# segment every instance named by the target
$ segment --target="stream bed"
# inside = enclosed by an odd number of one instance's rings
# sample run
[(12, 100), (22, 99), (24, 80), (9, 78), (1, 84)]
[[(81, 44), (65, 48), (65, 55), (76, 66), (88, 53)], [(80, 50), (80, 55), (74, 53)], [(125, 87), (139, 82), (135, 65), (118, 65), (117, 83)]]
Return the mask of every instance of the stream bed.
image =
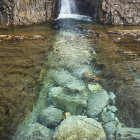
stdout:
[[(59, 125), (62, 120), (66, 120), (70, 117), (72, 119), (67, 122), (75, 120), (76, 122), (77, 118), (72, 118), (73, 115), (80, 115), (81, 121), (85, 120), (88, 121), (88, 118), (94, 118), (103, 125), (108, 122), (115, 121), (120, 125), (125, 125), (131, 127), (140, 127), (140, 122), (139, 118), (140, 114), (140, 78), (140, 51), (139, 42), (134, 40), (135, 36), (133, 40), (125, 38), (118, 42), (113, 41), (118, 37), (106, 32), (126, 29), (126, 27), (113, 27), (100, 25), (95, 25), (90, 22), (82, 21), (71, 19), (57, 19), (53, 25), (46, 24), (35, 26), (9, 29), (0, 31), (0, 34), (20, 36), (42, 35), (44, 38), (40, 40), (14, 40), (0, 41), (0, 93), (0, 100), (1, 116), (0, 123), (2, 124), (0, 127), (1, 140), (11, 139), (16, 130), (16, 133), (13, 139), (17, 140), (38, 138), (40, 134), (44, 137), (49, 135), (42, 133), (46, 129), (37, 125), (47, 126), (50, 130), (46, 130), (50, 135), (54, 134), (54, 139), (57, 139), (59, 134), (61, 140), (64, 136), (60, 134), (61, 128), (56, 131), (55, 128)], [(98, 96), (98, 93), (103, 96), (97, 98), (105, 99), (100, 103), (102, 108), (95, 111), (99, 114), (102, 114), (99, 117), (91, 106), (93, 106), (93, 94)], [(49, 121), (42, 117), (45, 112), (52, 114), (46, 109), (47, 107), (60, 119), (53, 120), (48, 124)], [(42, 132), (35, 131), (36, 132), (30, 132), (30, 127), (34, 130), (38, 126)], [(130, 30), (140, 28), (138, 27), (127, 27)], [(91, 138), (94, 134), (89, 134), (86, 138)], [(103, 131), (99, 133), (104, 138), (104, 133)], [(113, 111), (109, 108), (110, 106), (114, 106)], [(110, 118), (106, 118), (106, 114), (109, 114)], [(111, 96), (115, 97), (112, 100)], [(38, 132), (37, 135), (33, 133)], [(69, 137), (66, 133), (65, 136)]]

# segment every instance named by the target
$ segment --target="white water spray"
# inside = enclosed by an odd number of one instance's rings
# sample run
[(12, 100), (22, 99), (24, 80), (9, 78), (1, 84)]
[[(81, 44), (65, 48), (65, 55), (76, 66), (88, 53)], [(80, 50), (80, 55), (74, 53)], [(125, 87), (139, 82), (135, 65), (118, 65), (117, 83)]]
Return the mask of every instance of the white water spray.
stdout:
[(79, 15), (78, 12), (75, 0), (59, 0), (60, 4), (60, 11), (59, 15), (57, 19), (74, 18), (72, 19), (80, 20), (91, 21), (91, 18), (87, 16)]
[(76, 14), (77, 10), (75, 2), (75, 0), (61, 0), (60, 13), (61, 14), (67, 14), (65, 15), (70, 14)]

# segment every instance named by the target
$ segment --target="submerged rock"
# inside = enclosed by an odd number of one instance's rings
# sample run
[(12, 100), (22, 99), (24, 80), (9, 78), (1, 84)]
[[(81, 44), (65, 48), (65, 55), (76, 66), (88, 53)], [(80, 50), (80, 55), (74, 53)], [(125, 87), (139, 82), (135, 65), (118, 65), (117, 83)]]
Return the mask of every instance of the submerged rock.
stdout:
[(82, 79), (85, 81), (90, 82), (94, 82), (99, 81), (99, 77), (97, 76), (98, 75), (90, 72), (87, 72), (82, 74)]
[(116, 135), (116, 140), (140, 140), (140, 128), (120, 128), (122, 127), (118, 128)]
[(109, 102), (111, 105), (115, 105), (115, 101), (116, 95), (112, 92), (110, 92), (109, 95)]
[(102, 89), (102, 88), (99, 84), (95, 83), (97, 84), (88, 84), (88, 89), (89, 89), (92, 94), (93, 92), (93, 94), (101, 91)]
[(118, 109), (114, 106), (107, 106), (107, 109), (112, 112), (116, 112), (117, 110)]
[(101, 114), (101, 120), (105, 123), (110, 122), (115, 120), (115, 114), (110, 111), (106, 112)]
[(64, 70), (60, 70), (62, 71), (56, 72), (55, 73), (53, 76), (54, 81), (59, 85), (62, 86), (69, 88), (71, 91), (75, 91), (82, 92), (80, 91), (84, 90), (85, 86), (82, 82), (75, 77), (71, 75), (68, 71)]
[(62, 110), (58, 109), (53, 106), (51, 106), (41, 111), (39, 115), (39, 122), (43, 125), (48, 127), (57, 126), (59, 124), (63, 117), (63, 113)]
[(91, 118), (88, 118), (84, 116), (71, 116), (69, 117), (63, 121), (61, 123), (59, 127), (57, 128), (55, 133), (53, 137), (53, 140), (106, 140), (106, 135), (103, 129), (101, 124), (95, 120)]
[(48, 94), (49, 98), (49, 99), (53, 105), (61, 109), (66, 112), (70, 112), (73, 115), (81, 114), (83, 111), (87, 106), (87, 101), (86, 97), (84, 97), (80, 95), (76, 94), (77, 95), (74, 95), (70, 93), (69, 94), (64, 92), (63, 88), (59, 87), (53, 87), (55, 88), (51, 88)]
[(117, 129), (117, 123), (115, 122), (109, 122), (107, 123), (103, 126), (109, 140), (114, 140), (115, 138), (114, 137), (116, 136), (114, 136)]
[(106, 106), (108, 102), (109, 98), (109, 97), (106, 91), (103, 90), (99, 92), (94, 95), (89, 95), (88, 101), (87, 114), (89, 117), (94, 118), (98, 116), (103, 110)]
[(34, 123), (36, 124), (32, 124), (27, 131), (28, 132), (24, 132), (19, 135), (17, 139), (18, 140), (52, 140), (52, 137), (50, 129), (49, 129), (46, 127), (38, 123)]

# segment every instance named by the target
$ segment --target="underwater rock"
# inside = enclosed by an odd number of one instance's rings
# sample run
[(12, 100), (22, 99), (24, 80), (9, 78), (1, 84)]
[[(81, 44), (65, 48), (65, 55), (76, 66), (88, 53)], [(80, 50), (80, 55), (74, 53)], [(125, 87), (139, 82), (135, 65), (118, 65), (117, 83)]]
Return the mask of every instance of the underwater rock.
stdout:
[(140, 128), (120, 128), (122, 127), (118, 128), (117, 132), (116, 133), (116, 140), (140, 140)]
[[(93, 67), (90, 65), (83, 65), (83, 66), (75, 70), (75, 69), (71, 72), (77, 77), (81, 78), (82, 77), (84, 73), (93, 73)], [(84, 80), (84, 79), (83, 78), (83, 80)]]
[(116, 95), (112, 92), (110, 92), (109, 95), (109, 104), (114, 105), (115, 105), (115, 101)]
[(93, 95), (89, 95), (88, 101), (87, 114), (89, 117), (94, 118), (98, 116), (103, 110), (106, 106), (108, 102), (109, 98), (109, 97), (106, 91), (104, 90), (103, 90), (99, 92), (94, 95), (92, 94)]
[(87, 106), (87, 98), (77, 94), (75, 95), (74, 95), (71, 93), (65, 93), (63, 89), (64, 88), (58, 87), (53, 87), (55, 88), (51, 88), (48, 94), (50, 102), (55, 106), (61, 109), (66, 112), (70, 112), (73, 115), (81, 114), (83, 111)]
[(112, 112), (116, 112), (117, 110), (118, 109), (114, 106), (107, 106), (107, 109)]
[(57, 126), (59, 124), (63, 117), (63, 113), (62, 110), (58, 109), (53, 106), (49, 106), (49, 107), (41, 111), (39, 115), (39, 123), (43, 125), (48, 127)]
[[(117, 129), (117, 123), (115, 122), (109, 122), (107, 123), (103, 126), (105, 131), (107, 135), (107, 137), (111, 138), (113, 138)], [(114, 139), (112, 139), (112, 140), (113, 140)]]
[(102, 89), (102, 87), (98, 84), (88, 84), (88, 89), (89, 89), (92, 94), (93, 92), (93, 94), (101, 91)]
[(34, 34), (33, 39), (37, 40), (44, 39), (44, 37), (40, 35), (35, 35)]
[(64, 70), (60, 70), (62, 71), (56, 72), (55, 73), (53, 76), (54, 81), (59, 85), (62, 86), (66, 87), (73, 91), (75, 91), (82, 92), (80, 91), (84, 90), (85, 87), (83, 83), (75, 77), (71, 75), (68, 71)]
[(46, 127), (38, 123), (34, 123), (36, 124), (32, 124), (27, 131), (28, 132), (24, 132), (19, 135), (17, 139), (18, 140), (52, 140), (52, 137), (50, 129), (49, 129)]
[(106, 112), (101, 114), (101, 120), (105, 123), (110, 122), (115, 120), (115, 114), (110, 111)]
[(97, 76), (98, 75), (90, 72), (87, 72), (82, 74), (82, 78), (84, 81), (91, 82), (95, 82), (99, 81), (99, 77)]
[(88, 118), (84, 116), (71, 116), (62, 121), (61, 123), (56, 130), (55, 134), (54, 132), (53, 140), (94, 140), (106, 140), (106, 135), (103, 128), (101, 124), (95, 120), (91, 118)]

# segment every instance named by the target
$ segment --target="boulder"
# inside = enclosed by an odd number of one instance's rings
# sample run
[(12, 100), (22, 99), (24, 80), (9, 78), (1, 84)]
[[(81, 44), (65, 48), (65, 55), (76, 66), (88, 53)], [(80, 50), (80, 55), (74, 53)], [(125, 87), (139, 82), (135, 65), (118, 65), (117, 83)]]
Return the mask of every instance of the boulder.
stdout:
[(110, 122), (115, 120), (115, 114), (110, 111), (106, 112), (101, 114), (101, 121), (105, 123)]
[(63, 88), (59, 87), (53, 87), (55, 88), (51, 88), (48, 94), (49, 98), (49, 99), (52, 104), (53, 105), (61, 109), (66, 112), (70, 112), (73, 115), (81, 114), (82, 113), (85, 108), (86, 110), (87, 104), (87, 98), (82, 96), (82, 95), (77, 94), (73, 95), (72, 93), (68, 93), (64, 92)]
[(106, 106), (108, 102), (109, 98), (109, 97), (106, 91), (103, 90), (95, 94), (89, 95), (88, 101), (87, 114), (89, 117), (94, 118), (98, 116), (103, 110)]
[(114, 106), (107, 106), (107, 109), (112, 112), (116, 112), (117, 110), (118, 109)]
[(140, 128), (120, 128), (122, 127), (118, 128), (117, 132), (116, 133), (116, 140), (140, 140)]
[(86, 72), (82, 74), (82, 79), (87, 82), (98, 82), (99, 80), (99, 79), (98, 75), (92, 72)]
[(50, 129), (49, 129), (46, 127), (38, 123), (34, 123), (36, 124), (32, 124), (26, 132), (22, 132), (18, 137), (17, 140), (51, 140), (52, 138), (52, 137)]
[(116, 95), (112, 92), (110, 92), (109, 95), (109, 101), (110, 105), (115, 105), (115, 101)]
[(117, 123), (115, 122), (109, 122), (107, 123), (103, 126), (105, 131), (107, 135), (107, 137), (113, 137), (114, 136), (117, 129)]
[(103, 129), (101, 124), (95, 120), (91, 118), (88, 118), (84, 116), (71, 116), (65, 119), (65, 120), (61, 122), (60, 126), (57, 128), (55, 134), (54, 132), (53, 140), (106, 140), (106, 135)]
[(58, 85), (63, 86), (68, 88), (72, 91), (76, 91), (80, 92), (84, 90), (85, 86), (83, 83), (84, 82), (82, 82), (75, 77), (71, 75), (68, 71), (64, 70), (60, 70), (62, 71), (55, 72), (53, 76), (53, 79)]
[(102, 88), (99, 84), (95, 83), (97, 84), (88, 84), (88, 88), (90, 92), (94, 94), (95, 93), (99, 92), (103, 89)]
[(62, 110), (58, 109), (53, 106), (51, 106), (41, 111), (39, 115), (39, 123), (43, 125), (48, 127), (57, 126), (59, 124), (63, 117), (63, 113)]

